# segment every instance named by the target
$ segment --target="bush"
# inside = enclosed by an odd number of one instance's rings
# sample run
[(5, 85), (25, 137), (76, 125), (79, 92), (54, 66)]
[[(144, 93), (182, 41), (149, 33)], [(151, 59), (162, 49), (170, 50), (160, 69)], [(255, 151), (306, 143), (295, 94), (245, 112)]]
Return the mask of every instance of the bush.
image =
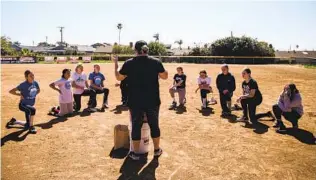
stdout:
[(211, 44), (211, 55), (216, 56), (275, 56), (274, 52), (275, 52), (273, 47), (272, 45), (265, 42), (258, 42), (257, 40), (250, 37), (242, 36), (241, 38), (237, 37), (228, 37), (216, 40), (216, 41)]
[(156, 56), (160, 55), (164, 56), (162, 55), (167, 55), (167, 50), (164, 44), (157, 42), (151, 42), (148, 44), (149, 50), (149, 55), (156, 55)]
[(128, 46), (126, 46), (114, 45), (113, 48), (112, 53), (117, 54), (125, 54), (129, 55), (130, 53), (130, 55), (134, 54), (134, 49), (132, 47)]
[(205, 47), (201, 48), (200, 47), (196, 47), (194, 48), (193, 48), (189, 54), (191, 56), (207, 56), (211, 55), (211, 53), (210, 49), (206, 47), (205, 49)]

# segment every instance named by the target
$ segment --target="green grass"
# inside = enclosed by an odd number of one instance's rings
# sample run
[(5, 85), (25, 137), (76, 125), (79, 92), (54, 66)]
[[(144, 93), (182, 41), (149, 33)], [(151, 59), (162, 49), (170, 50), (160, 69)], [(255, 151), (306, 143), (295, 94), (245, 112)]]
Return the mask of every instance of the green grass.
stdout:
[[(110, 63), (113, 61), (107, 60), (92, 60), (91, 63)], [(44, 61), (38, 61), (38, 64), (58, 64), (56, 62), (52, 63), (47, 63)], [(68, 62), (62, 64), (74, 64), (72, 63), (68, 61)], [(79, 63), (84, 63), (81, 61), (79, 61)]]
[(305, 68), (312, 69), (316, 69), (316, 65), (304, 65)]

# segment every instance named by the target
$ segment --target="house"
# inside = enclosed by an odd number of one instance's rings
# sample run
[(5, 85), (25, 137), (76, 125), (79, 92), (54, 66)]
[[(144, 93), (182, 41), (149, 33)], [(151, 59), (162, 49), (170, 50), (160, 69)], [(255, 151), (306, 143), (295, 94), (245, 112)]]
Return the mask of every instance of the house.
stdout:
[(295, 63), (304, 64), (315, 64), (316, 62), (316, 51), (309, 51), (305, 50), (307, 51), (277, 51), (275, 52), (275, 56), (280, 58), (283, 59), (293, 59)]
[(167, 54), (170, 56), (180, 56), (189, 55), (189, 54), (191, 51), (191, 49), (181, 48), (183, 49), (175, 48), (177, 49), (173, 49), (167, 50)]
[(112, 54), (113, 46), (99, 46), (99, 48), (98, 46), (94, 52), (96, 54)]
[(85, 45), (76, 45), (72, 47), (77, 51), (78, 54), (90, 54), (94, 53), (96, 49), (91, 46)]
[(22, 49), (27, 49), (31, 52), (38, 53), (45, 53), (49, 50), (53, 48), (54, 47), (43, 47), (39, 46), (41, 47), (35, 46), (25, 46), (21, 45), (20, 47), (22, 51)]

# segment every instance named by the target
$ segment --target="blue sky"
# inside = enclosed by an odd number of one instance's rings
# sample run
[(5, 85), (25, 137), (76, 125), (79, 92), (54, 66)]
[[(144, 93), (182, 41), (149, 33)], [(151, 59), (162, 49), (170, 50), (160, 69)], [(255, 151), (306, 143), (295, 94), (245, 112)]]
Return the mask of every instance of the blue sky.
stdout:
[(111, 43), (118, 42), (118, 31), (116, 26), (120, 21), (123, 25), (121, 36), (121, 43), (124, 44), (141, 39), (151, 41), (154, 33), (160, 33), (161, 42), (173, 44), (175, 40), (183, 39), (185, 46), (191, 46), (195, 43), (210, 43), (216, 39), (230, 35), (231, 30), (235, 36), (247, 35), (272, 43), (278, 50), (288, 50), (291, 44), (293, 48), (297, 43), (303, 49), (316, 49), (316, 2), (275, 2), (271, 1), (261, 2), (244, 1), (240, 2), (232, 1), (228, 2), (212, 1), (195, 1), (190, 1), (121, 1), (63, 1), (1, 2), (1, 35), (9, 36), (13, 41), (17, 40), (26, 45), (32, 45), (33, 41), (37, 43), (45, 40), (45, 36), (48, 36), (48, 43), (54, 43), (60, 40), (60, 33), (56, 26), (65, 26), (64, 39), (70, 44), (91, 44), (97, 42), (107, 42)]

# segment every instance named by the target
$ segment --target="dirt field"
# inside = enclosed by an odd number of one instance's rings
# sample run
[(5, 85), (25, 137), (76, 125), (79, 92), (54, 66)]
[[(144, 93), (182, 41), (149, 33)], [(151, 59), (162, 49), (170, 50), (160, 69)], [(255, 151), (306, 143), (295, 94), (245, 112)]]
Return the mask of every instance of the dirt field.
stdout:
[[(212, 106), (214, 112), (200, 112), (200, 101), (199, 94), (195, 94), (196, 80), (199, 70), (206, 69), (212, 79), (212, 86), (215, 87), (215, 78), (220, 69), (220, 65), (204, 65), (182, 64), (188, 77), (187, 84), (187, 112), (179, 112), (167, 109), (171, 101), (167, 88), (172, 84), (172, 78), (176, 68), (180, 64), (165, 64), (165, 68), (170, 72), (170, 77), (167, 81), (160, 80), (162, 102), (160, 116), (160, 122), (162, 134), (161, 145), (165, 153), (157, 160), (152, 161), (152, 150), (147, 165), (132, 163), (123, 159), (113, 159), (108, 156), (113, 146), (113, 129), (116, 124), (128, 124), (128, 111), (116, 109), (120, 102), (120, 90), (113, 85), (116, 83), (113, 72), (113, 64), (101, 64), (101, 70), (107, 79), (105, 84), (110, 90), (109, 102), (111, 107), (104, 112), (97, 112), (87, 116), (83, 115), (62, 119), (55, 119), (47, 114), (49, 107), (58, 104), (58, 94), (49, 88), (49, 83), (59, 78), (61, 73), (61, 69), (66, 67), (73, 69), (75, 65), (67, 64), (61, 65), (29, 64), (31, 65), (2, 65), (1, 86), (1, 120), (2, 154), (1, 161), (2, 178), (15, 180), (24, 179), (110, 179), (125, 179), (120, 172), (138, 171), (140, 179), (176, 180), (185, 179), (196, 180), (213, 179), (289, 179), (316, 180), (316, 145), (312, 145), (312, 139), (316, 133), (316, 109), (315, 102), (316, 70), (303, 68), (298, 66), (272, 65), (250, 66), (262, 92), (264, 100), (256, 112), (265, 112), (271, 109), (284, 85), (289, 82), (294, 82), (302, 93), (305, 113), (299, 123), (300, 129), (297, 134), (290, 133), (285, 135), (277, 134), (272, 127), (273, 123), (267, 119), (263, 123), (262, 128), (256, 130), (249, 128), (245, 128), (243, 123), (220, 118), (221, 109), (219, 104)], [(37, 112), (35, 122), (38, 131), (37, 135), (28, 134), (17, 128), (5, 129), (6, 122), (13, 116), (24, 121), (24, 114), (18, 110), (18, 97), (9, 95), (8, 91), (24, 80), (23, 73), (25, 69), (31, 69), (35, 74), (35, 79), (40, 83), (41, 91), (36, 102)], [(241, 91), (241, 71), (244, 65), (231, 65), (231, 72), (235, 75), (237, 88), (234, 94), (234, 102)], [(87, 74), (92, 70), (92, 65), (87, 63), (84, 67)], [(237, 116), (241, 116), (241, 111), (233, 111)], [(87, 103), (87, 97), (83, 97), (83, 104)], [(102, 100), (98, 95), (99, 106)]]

